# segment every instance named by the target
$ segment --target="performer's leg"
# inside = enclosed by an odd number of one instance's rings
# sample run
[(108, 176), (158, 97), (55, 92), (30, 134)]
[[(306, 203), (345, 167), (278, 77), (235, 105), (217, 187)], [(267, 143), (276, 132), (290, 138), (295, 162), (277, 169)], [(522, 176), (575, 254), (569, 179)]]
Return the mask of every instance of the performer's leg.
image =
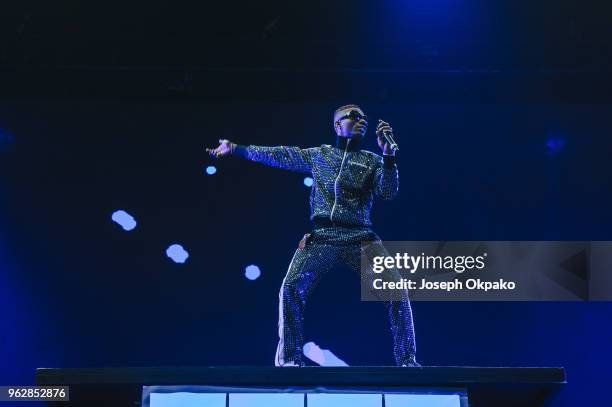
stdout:
[(337, 256), (337, 250), (334, 246), (315, 243), (306, 243), (303, 247), (296, 250), (287, 271), (279, 292), (279, 315), (278, 328), (279, 340), (275, 360), (275, 366), (282, 366), (292, 362), (301, 365), (303, 352), (303, 315), (307, 297), (323, 274), (331, 268)]
[[(393, 348), (395, 361), (398, 366), (420, 366), (416, 361), (416, 346), (412, 312), (407, 290), (400, 290), (396, 295), (398, 296), (392, 301), (386, 299), (383, 303), (387, 307), (394, 347)], [(362, 279), (370, 281), (373, 270), (371, 263), (374, 256), (389, 256), (388, 252), (378, 239), (371, 242), (363, 250), (360, 244), (357, 244), (345, 247), (342, 253), (342, 260), (352, 269), (361, 275)], [(367, 263), (363, 268), (361, 264), (362, 255)], [(389, 270), (388, 272), (400, 274), (397, 270)], [(375, 293), (378, 297), (380, 293)]]

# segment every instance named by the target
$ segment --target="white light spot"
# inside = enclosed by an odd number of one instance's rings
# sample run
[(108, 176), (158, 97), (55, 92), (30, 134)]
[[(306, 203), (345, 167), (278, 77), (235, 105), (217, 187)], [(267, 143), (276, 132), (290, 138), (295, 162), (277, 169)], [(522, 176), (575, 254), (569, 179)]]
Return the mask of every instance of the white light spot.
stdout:
[(131, 231), (136, 227), (137, 223), (133, 217), (125, 211), (121, 210), (118, 210), (113, 213), (111, 217), (114, 222), (118, 224), (126, 231)]
[(255, 280), (260, 277), (261, 273), (260, 269), (258, 266), (254, 265), (250, 265), (245, 268), (245, 277), (250, 280)]
[(348, 366), (347, 363), (340, 359), (329, 350), (320, 348), (315, 342), (309, 342), (303, 345), (303, 351), (304, 355), (314, 362), (322, 366)]
[(166, 251), (166, 255), (176, 263), (185, 263), (185, 262), (189, 256), (188, 252), (179, 244), (174, 244), (170, 246), (169, 246)]

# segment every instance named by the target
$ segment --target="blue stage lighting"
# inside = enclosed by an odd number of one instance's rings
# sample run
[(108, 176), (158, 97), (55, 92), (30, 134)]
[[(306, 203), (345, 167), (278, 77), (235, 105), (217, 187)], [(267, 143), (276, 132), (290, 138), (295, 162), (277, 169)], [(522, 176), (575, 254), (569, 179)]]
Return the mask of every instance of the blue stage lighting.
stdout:
[(14, 143), (14, 138), (15, 140), (13, 133), (5, 129), (0, 128), (0, 152), (5, 152), (10, 151)]
[(352, 394), (348, 393), (344, 394), (334, 393), (312, 393), (308, 395), (308, 407), (335, 407), (340, 406), (363, 407), (378, 407), (382, 406), (382, 394), (367, 394), (363, 393), (359, 394)]
[(303, 182), (305, 186), (310, 187), (313, 185), (313, 179), (310, 177), (305, 177)]
[(185, 262), (189, 256), (188, 252), (179, 244), (173, 244), (167, 248), (166, 253), (167, 256), (176, 263), (185, 263)]
[(112, 214), (111, 218), (114, 222), (118, 224), (126, 231), (131, 231), (136, 227), (137, 223), (133, 217), (129, 214), (123, 210), (117, 210)]
[(250, 265), (245, 268), (245, 277), (250, 280), (255, 280), (260, 277), (261, 273), (260, 269), (258, 266), (254, 265)]
[(329, 350), (320, 348), (316, 343), (312, 342), (307, 342), (303, 347), (303, 352), (306, 357), (321, 366), (348, 366), (348, 364), (344, 361), (339, 358)]
[(566, 140), (560, 133), (556, 132), (549, 132), (545, 145), (546, 149), (546, 154), (550, 156), (555, 156), (561, 153), (564, 148), (566, 144)]
[(215, 166), (208, 166), (206, 169), (206, 171), (208, 175), (212, 175), (216, 173), (217, 171), (217, 170)]
[(304, 395), (299, 393), (229, 393), (229, 407), (304, 407)]

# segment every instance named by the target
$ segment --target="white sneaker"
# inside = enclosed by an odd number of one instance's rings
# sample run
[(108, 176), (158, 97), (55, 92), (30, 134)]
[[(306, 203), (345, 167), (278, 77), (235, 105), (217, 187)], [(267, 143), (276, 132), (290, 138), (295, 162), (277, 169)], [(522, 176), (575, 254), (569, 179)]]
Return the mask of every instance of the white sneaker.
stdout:
[(401, 365), (401, 367), (423, 367), (414, 359), (416, 358), (411, 358), (408, 362)]
[(294, 361), (290, 361), (285, 363), (280, 367), (302, 367), (303, 365), (298, 363)]

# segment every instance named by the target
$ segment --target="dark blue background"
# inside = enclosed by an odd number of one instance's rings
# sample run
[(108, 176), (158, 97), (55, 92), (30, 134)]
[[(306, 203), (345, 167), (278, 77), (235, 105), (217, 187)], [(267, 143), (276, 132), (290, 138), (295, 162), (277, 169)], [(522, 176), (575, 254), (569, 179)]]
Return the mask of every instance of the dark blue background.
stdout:
[[(390, 121), (402, 150), (398, 156), (401, 189), (395, 201), (374, 203), (375, 231), (385, 240), (555, 240), (612, 240), (612, 138), (612, 26), (607, 2), (508, 0), (504, 1), (406, 0), (379, 2), (201, 2), (188, 5), (166, 0), (144, 2), (29, 1), (4, 3), (0, 21), (0, 384), (32, 384), (36, 367), (203, 365), (271, 365), (277, 342), (277, 291), (298, 242), (309, 227), (308, 190), (300, 175), (235, 160), (211, 161), (203, 151), (222, 138), (250, 144), (312, 146), (334, 142), (330, 115), (343, 103), (359, 103), (371, 118)], [(600, 303), (413, 303), (419, 360), (426, 365), (565, 366), (569, 382), (555, 405), (610, 405), (612, 302)], [(306, 337), (352, 364), (392, 364), (390, 336), (383, 306), (359, 301), (358, 278), (337, 269), (315, 293), (307, 310)], [(111, 221), (112, 212), (121, 208), (134, 215), (139, 226), (127, 233)], [(164, 254), (171, 243), (180, 243), (191, 253), (186, 265), (173, 264)], [(244, 267), (256, 263), (264, 273), (256, 282), (244, 279)], [(364, 147), (378, 151), (370, 128)], [(546, 146), (553, 139), (564, 145), (558, 152)], [(218, 167), (215, 176), (204, 173), (210, 163)]]
[[(297, 243), (308, 228), (308, 193), (301, 175), (229, 158), (213, 161), (202, 150), (223, 138), (246, 144), (311, 146), (334, 142), (330, 115), (341, 101), (212, 103), (188, 101), (49, 100), (2, 103), (0, 122), (16, 136), (11, 151), (2, 154), (1, 264), (2, 276), (1, 383), (33, 383), (35, 367), (155, 366), (164, 365), (271, 365), (277, 342), (277, 291)], [(395, 201), (374, 203), (375, 230), (385, 240), (467, 240), (610, 239), (612, 194), (609, 166), (611, 108), (599, 105), (386, 104), (367, 102), (362, 104), (368, 114), (391, 122), (402, 150), (398, 157), (400, 192)], [(565, 366), (569, 383), (558, 406), (608, 397), (601, 389), (610, 377), (611, 303), (417, 303), (413, 303), (419, 359), (425, 365), (529, 366)], [(351, 365), (392, 365), (390, 337), (382, 305), (359, 302), (358, 278), (339, 268), (315, 292), (307, 312), (306, 339), (331, 350)], [(133, 232), (125, 232), (109, 218), (119, 208), (134, 215), (139, 225)], [(186, 265), (173, 264), (164, 254), (167, 245), (179, 242), (191, 253)], [(552, 156), (545, 144), (550, 137), (564, 138), (565, 148)], [(254, 282), (244, 278), (244, 267), (253, 263), (260, 267), (263, 275)], [(370, 128), (364, 147), (378, 152)], [(205, 167), (216, 164), (218, 173), (208, 177)]]

